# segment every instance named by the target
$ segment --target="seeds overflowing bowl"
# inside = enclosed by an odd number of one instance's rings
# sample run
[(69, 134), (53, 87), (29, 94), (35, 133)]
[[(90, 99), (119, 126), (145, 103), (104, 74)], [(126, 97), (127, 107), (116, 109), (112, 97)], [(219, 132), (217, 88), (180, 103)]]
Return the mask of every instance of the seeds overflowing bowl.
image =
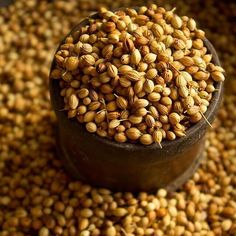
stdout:
[(84, 123), (88, 132), (112, 139), (120, 143), (129, 142), (134, 143), (138, 142), (148, 146), (154, 142), (160, 145), (163, 139), (172, 140), (185, 136), (187, 129), (204, 118), (208, 122), (204, 115), (211, 101), (212, 95), (216, 91), (215, 84), (224, 80), (224, 70), (212, 62), (212, 56), (205, 45), (205, 33), (196, 27), (196, 22), (191, 18), (185, 16), (180, 17), (174, 13), (175, 9), (168, 11), (153, 4), (148, 8), (144, 6), (136, 10), (128, 8), (113, 12), (102, 9), (95, 18), (90, 18), (89, 23), (78, 30), (68, 35), (65, 40), (60, 46), (55, 56), (55, 62), (51, 74), (51, 78), (60, 80), (61, 94), (64, 98), (65, 108), (69, 118), (76, 118), (80, 123)]

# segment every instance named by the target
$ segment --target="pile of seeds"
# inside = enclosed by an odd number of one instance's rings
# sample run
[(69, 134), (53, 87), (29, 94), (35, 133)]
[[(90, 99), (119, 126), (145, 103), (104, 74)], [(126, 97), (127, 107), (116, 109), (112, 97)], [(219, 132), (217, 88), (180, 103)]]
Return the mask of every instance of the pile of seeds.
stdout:
[(60, 80), (61, 94), (64, 98), (65, 105), (64, 109), (68, 111), (68, 118), (76, 118), (80, 123), (84, 123), (88, 132), (95, 133), (102, 137), (108, 137), (122, 143), (127, 141), (132, 142), (138, 141), (145, 145), (149, 145), (154, 142), (160, 144), (163, 139), (173, 140), (177, 137), (183, 137), (187, 128), (201, 120), (209, 105), (217, 82), (224, 81), (223, 68), (212, 64), (212, 55), (208, 53), (204, 43), (205, 33), (197, 28), (194, 19), (185, 16), (180, 17), (174, 13), (175, 9), (168, 11), (153, 4), (148, 7), (142, 6), (137, 10), (129, 8), (113, 12), (102, 9), (99, 13), (97, 19), (90, 19), (87, 25), (69, 35), (62, 44), (55, 56), (55, 65), (50, 77)]
[[(126, 4), (138, 5), (140, 1), (106, 0), (84, 0), (56, 1), (52, 2), (31, 0), (15, 0), (14, 4), (8, 8), (0, 9), (0, 167), (0, 236), (34, 236), (77, 235), (86, 236), (90, 235), (119, 236), (154, 235), (161, 236), (170, 235), (192, 235), (196, 236), (201, 235), (213, 236), (218, 235), (232, 236), (236, 235), (236, 127), (235, 123), (236, 115), (235, 109), (236, 103), (236, 82), (232, 80), (229, 87), (234, 90), (226, 90), (225, 99), (217, 119), (207, 137), (206, 157), (200, 167), (194, 175), (178, 192), (168, 193), (162, 189), (153, 194), (141, 193), (135, 195), (130, 193), (113, 193), (109, 190), (94, 188), (78, 181), (71, 180), (65, 173), (60, 162), (56, 157), (54, 134), (55, 117), (50, 107), (47, 84), (50, 65), (54, 54), (53, 46), (58, 44), (61, 37), (66, 34), (78, 20), (96, 10), (100, 6), (104, 5), (110, 8), (117, 8)], [(188, 0), (173, 1), (174, 5), (166, 7), (171, 10), (176, 4), (183, 15), (191, 15), (201, 20), (202, 25), (209, 28), (208, 36), (221, 54), (228, 77), (235, 78), (235, 51), (236, 39), (232, 33), (234, 29), (232, 21), (236, 19), (236, 6), (234, 2), (225, 4), (221, 1), (205, 0), (192, 0), (190, 6)]]

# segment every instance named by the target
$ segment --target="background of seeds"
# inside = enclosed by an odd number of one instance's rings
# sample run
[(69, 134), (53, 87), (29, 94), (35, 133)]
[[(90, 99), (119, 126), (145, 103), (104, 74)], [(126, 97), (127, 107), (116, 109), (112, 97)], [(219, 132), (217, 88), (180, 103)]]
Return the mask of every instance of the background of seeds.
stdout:
[[(55, 117), (50, 107), (47, 82), (50, 63), (53, 55), (52, 48), (57, 46), (58, 42), (80, 18), (96, 10), (99, 5), (105, 5), (111, 8), (127, 5), (138, 5), (137, 1), (96, 1), (86, 0), (56, 1), (52, 3), (45, 1), (31, 1), (17, 0), (14, 5), (0, 10), (0, 145), (0, 235), (38, 235), (42, 236), (53, 235), (169, 235), (236, 235), (236, 127), (235, 123), (236, 115), (236, 97), (232, 95), (236, 90), (236, 85), (234, 81), (229, 82), (232, 89), (226, 91), (225, 100), (213, 129), (208, 133), (207, 148), (206, 153), (207, 157), (193, 177), (177, 192), (167, 194), (163, 189), (154, 194), (141, 193), (136, 195), (129, 193), (112, 193), (108, 190), (95, 188), (77, 181), (72, 181), (64, 172), (59, 161), (55, 157), (55, 146), (53, 128)], [(180, 1), (168, 1), (171, 9), (176, 5), (179, 13), (195, 17), (207, 30), (209, 39), (214, 42), (226, 70), (228, 79), (235, 77), (235, 69), (236, 57), (234, 53), (236, 42), (235, 34), (236, 4), (231, 2), (225, 3), (217, 1), (182, 0)], [(160, 3), (165, 1), (156, 1)]]

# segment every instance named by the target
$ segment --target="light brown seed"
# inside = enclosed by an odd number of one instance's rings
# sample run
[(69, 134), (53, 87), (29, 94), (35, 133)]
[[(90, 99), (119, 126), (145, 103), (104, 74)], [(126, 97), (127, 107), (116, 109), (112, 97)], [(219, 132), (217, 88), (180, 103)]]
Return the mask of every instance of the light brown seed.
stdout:
[(156, 106), (157, 108), (159, 113), (163, 115), (167, 115), (169, 113), (168, 110), (167, 106), (163, 105), (159, 103), (158, 102)]
[(134, 127), (127, 129), (126, 132), (127, 137), (132, 140), (136, 140), (139, 139), (140, 135), (141, 137), (141, 132), (139, 131), (140, 130)]
[(176, 15), (175, 14), (171, 20), (171, 23), (174, 28), (176, 29), (180, 29), (181, 28), (183, 23), (181, 18), (178, 16)]
[(96, 114), (94, 111), (89, 111), (85, 113), (83, 122), (87, 122), (85, 123), (89, 122), (92, 122), (93, 121)]
[(134, 90), (135, 94), (136, 94), (140, 93), (143, 89), (143, 86), (144, 84), (142, 80), (140, 80), (136, 82), (134, 86)]
[(98, 101), (98, 95), (96, 91), (92, 89), (90, 89), (89, 94), (90, 97), (92, 101)]
[(116, 100), (117, 105), (120, 109), (124, 109), (123, 110), (127, 108), (128, 104), (127, 100), (123, 97), (119, 96), (118, 96)]
[(105, 63), (99, 63), (96, 68), (96, 69), (98, 73), (102, 73), (106, 71), (107, 68)]
[(111, 129), (113, 129), (119, 126), (120, 124), (120, 120), (115, 119), (111, 121), (110, 122), (108, 127)]
[(88, 97), (87, 97), (82, 100), (83, 104), (87, 106), (90, 105), (91, 101), (92, 100)]
[(162, 124), (162, 128), (163, 126), (168, 124), (169, 123), (169, 119), (167, 115), (160, 115), (159, 120), (163, 125)]
[(162, 132), (159, 130), (155, 130), (153, 133), (153, 138), (154, 142), (159, 144), (160, 145), (162, 141), (163, 137)]
[(171, 82), (173, 78), (173, 74), (172, 71), (167, 69), (167, 70), (164, 71), (162, 75), (162, 76), (164, 79), (166, 83), (167, 83)]
[(113, 91), (113, 87), (109, 84), (104, 84), (100, 86), (100, 91), (104, 94), (111, 94)]
[(108, 64), (107, 69), (107, 71), (108, 75), (112, 77), (113, 78), (117, 77), (118, 73), (118, 69), (116, 68), (117, 67), (111, 64)]
[(105, 59), (109, 60), (112, 56), (114, 48), (115, 47), (111, 44), (109, 44), (105, 46), (102, 50), (102, 55)]
[(194, 31), (196, 28), (196, 24), (195, 20), (191, 18), (191, 20), (190, 18), (187, 25), (190, 30), (190, 31)]
[(120, 118), (123, 119), (128, 119), (129, 115), (130, 112), (127, 110), (123, 110), (120, 114)]
[(113, 120), (119, 118), (121, 114), (119, 112), (115, 111), (111, 112), (110, 111), (107, 115), (107, 117), (109, 120)]
[(158, 111), (157, 111), (156, 107), (152, 106), (150, 106), (149, 109), (150, 114), (154, 117), (152, 118), (158, 119), (159, 117)]
[(127, 138), (124, 132), (118, 132), (120, 133), (116, 133), (114, 136), (114, 138), (117, 142), (122, 143), (126, 142), (127, 140)]
[(165, 96), (169, 96), (171, 92), (171, 89), (168, 87), (164, 87), (162, 90), (162, 95)]
[(107, 137), (108, 135), (106, 131), (99, 127), (97, 130), (97, 134), (101, 137)]
[(78, 106), (77, 111), (79, 115), (82, 115), (86, 113), (87, 111), (87, 106), (83, 105), (79, 105), (81, 106)]
[(148, 64), (143, 62), (140, 62), (137, 67), (137, 71), (141, 72), (145, 72), (148, 68)]
[(116, 111), (117, 110), (117, 106), (116, 101), (112, 101), (108, 103), (106, 107), (107, 111)]
[(153, 68), (154, 69), (149, 69), (146, 74), (145, 77), (150, 80), (154, 79), (157, 75), (158, 73), (158, 71), (157, 70)]
[(172, 105), (172, 99), (169, 97), (162, 97), (160, 101), (163, 105), (168, 106)]
[(89, 94), (89, 90), (85, 88), (81, 88), (78, 92), (78, 97), (82, 99), (88, 96)]
[(172, 125), (176, 125), (176, 124), (180, 123), (181, 120), (179, 114), (174, 112), (172, 113), (170, 113), (169, 117), (169, 121)]
[(148, 134), (144, 134), (142, 135), (141, 135), (140, 139), (139, 139), (142, 144), (146, 145), (150, 145), (154, 142), (153, 141), (152, 135)]
[(185, 99), (184, 97), (183, 104), (186, 109), (187, 109), (193, 106), (194, 106), (194, 101), (193, 97), (189, 96), (188, 95)]
[(80, 216), (85, 218), (89, 218), (93, 215), (93, 211), (92, 210), (88, 208), (83, 208), (85, 209), (81, 209), (80, 214)]
[(125, 208), (116, 208), (112, 213), (113, 215), (117, 217), (121, 217), (125, 216), (128, 212)]
[(199, 71), (194, 74), (194, 78), (197, 80), (207, 80), (209, 78), (210, 74), (207, 72), (201, 71)]
[(230, 206), (226, 207), (225, 207), (222, 212), (221, 215), (227, 218), (231, 218), (235, 215), (236, 211), (236, 209), (232, 207), (228, 207)]
[[(88, 97), (83, 99), (89, 99), (90, 103), (89, 101), (89, 104), (86, 105), (88, 105), (88, 109), (94, 111), (100, 108), (101, 104), (101, 103), (97, 101), (91, 102), (91, 99)], [(84, 103), (84, 100), (83, 101)]]
[(53, 69), (50, 75), (50, 78), (56, 79), (60, 79), (62, 75), (62, 71), (58, 69)]
[(118, 133), (123, 132), (126, 130), (126, 129), (124, 125), (120, 125), (116, 128), (117, 132), (120, 132)]
[(102, 26), (102, 27), (104, 31), (109, 33), (115, 30), (116, 28), (116, 26), (114, 22), (109, 22), (111, 21), (107, 22), (104, 22)]
[(148, 44), (149, 40), (145, 37), (143, 36), (140, 36), (136, 37), (135, 43), (139, 46), (141, 45), (145, 45)]
[(69, 57), (65, 59), (65, 67), (68, 71), (72, 71), (77, 69), (79, 64), (79, 61), (77, 57)]
[(135, 115), (138, 116), (144, 117), (148, 112), (146, 109), (147, 108), (140, 108), (135, 111)]
[(39, 231), (39, 236), (49, 236), (49, 231), (46, 227), (42, 227)]
[(79, 228), (80, 230), (84, 230), (88, 227), (89, 223), (89, 220), (87, 218), (83, 218), (79, 220)]
[(196, 123), (200, 121), (202, 118), (202, 114), (199, 112), (196, 113), (190, 116), (190, 120), (192, 123)]
[(93, 56), (89, 55), (84, 55), (80, 57), (80, 63), (83, 67), (83, 65), (86, 66), (91, 66), (95, 64), (95, 58)]
[(219, 71), (213, 71), (211, 74), (212, 79), (217, 82), (220, 82), (225, 80), (225, 77), (223, 73)]
[(137, 98), (138, 97), (134, 96), (134, 91), (132, 87), (129, 87), (127, 91), (128, 95), (128, 100), (130, 105), (132, 106), (134, 102)]
[(221, 225), (224, 232), (226, 232), (230, 230), (233, 223), (232, 222), (230, 219), (227, 219), (223, 221)]
[(189, 91), (187, 87), (186, 86), (182, 86), (177, 90), (179, 91), (179, 95), (184, 98), (188, 96), (189, 95)]
[(155, 119), (150, 115), (146, 115), (145, 120), (145, 121), (147, 125), (147, 126), (151, 128), (154, 127), (155, 123)]
[(214, 85), (210, 84), (208, 84), (206, 88), (206, 90), (208, 93), (212, 93), (216, 90), (215, 89)]
[(197, 40), (196, 38), (193, 42), (193, 47), (199, 50), (203, 48), (204, 44), (202, 40), (202, 39), (197, 38)]
[(171, 131), (167, 131), (166, 134), (166, 138), (171, 141), (176, 139), (176, 137), (175, 133)]
[(93, 49), (91, 45), (87, 43), (84, 43), (81, 48), (81, 52), (84, 54), (88, 54), (92, 53)]
[(148, 100), (151, 102), (158, 102), (161, 98), (161, 97), (160, 93), (155, 92), (151, 92), (153, 93), (148, 94)]
[(143, 61), (147, 63), (150, 64), (156, 61), (157, 57), (157, 55), (153, 53), (150, 53), (146, 54), (143, 60), (145, 60)]
[(73, 95), (70, 95), (69, 100), (69, 105), (70, 109), (76, 109), (79, 104), (79, 100), (75, 94), (71, 94)]
[[(182, 50), (186, 48), (186, 44), (183, 40), (179, 39), (175, 39), (173, 43), (174, 48), (178, 50)], [(185, 67), (182, 63), (178, 62), (180, 66), (183, 66), (178, 68), (179, 67), (175, 65), (175, 67), (178, 69), (182, 69), (180, 68), (184, 69), (184, 67)], [(177, 61), (176, 62), (177, 64)]]
[(186, 133), (184, 131), (180, 130), (174, 130), (175, 135), (178, 137), (185, 137), (186, 135)]
[(130, 55), (126, 54), (124, 54), (120, 59), (121, 63), (126, 65), (130, 64)]
[(123, 87), (127, 88), (131, 86), (131, 81), (125, 77), (120, 77), (119, 80), (120, 85)]
[(93, 122), (88, 122), (87, 124), (86, 122), (86, 127), (87, 131), (91, 133), (95, 133), (97, 131), (97, 127), (95, 123)]
[(149, 105), (149, 101), (145, 99), (139, 99), (135, 101), (133, 105), (134, 110), (135, 109), (144, 108), (148, 106)]
[(128, 116), (130, 117), (128, 118), (131, 123), (134, 124), (138, 124), (142, 122), (143, 118), (142, 116), (130, 115), (132, 116)]
[(183, 50), (177, 50), (175, 51), (174, 51), (172, 55), (174, 60), (177, 61), (184, 57), (185, 54), (184, 54)]
[(199, 108), (200, 110), (199, 106), (191, 106), (193, 107), (189, 107), (187, 110), (187, 114), (191, 116), (192, 116), (199, 112)]
[(139, 72), (135, 70), (130, 70), (132, 71), (128, 70), (130, 71), (126, 71), (126, 73), (124, 73), (124, 76), (129, 80), (135, 82), (139, 80), (140, 80), (141, 76)]
[(172, 87), (171, 89), (170, 98), (173, 100), (171, 101), (175, 101), (178, 100), (179, 96), (178, 91), (178, 89), (174, 87)]
[(130, 60), (131, 64), (138, 65), (140, 62), (142, 58), (141, 59), (141, 55), (138, 49), (135, 49), (131, 54)]
[(95, 115), (94, 120), (97, 124), (102, 123), (106, 118), (106, 112), (105, 111), (101, 111), (99, 112)]
[(148, 79), (144, 82), (143, 88), (145, 92), (149, 94), (153, 92), (154, 89), (154, 85), (155, 86), (153, 81)]
[(107, 72), (103, 72), (105, 73), (101, 73), (99, 76), (99, 82), (100, 82), (104, 84), (108, 83), (109, 81), (110, 83), (111, 78), (108, 74)]
[(116, 236), (117, 232), (115, 227), (113, 226), (111, 226), (107, 228), (106, 231), (106, 235), (112, 236)]
[(164, 31), (161, 25), (157, 24), (153, 24), (152, 29), (151, 29), (154, 35), (158, 38), (160, 38), (164, 33)]
[(186, 56), (182, 58), (179, 60), (184, 66), (190, 67), (188, 66), (193, 66), (194, 65), (194, 61), (192, 57)]
[(133, 41), (129, 38), (125, 38), (124, 43), (124, 49), (128, 52), (132, 52), (136, 49), (135, 48)]
[(189, 82), (193, 80), (191, 75), (187, 72), (186, 71), (182, 71), (181, 70), (180, 75), (183, 76), (186, 81)]

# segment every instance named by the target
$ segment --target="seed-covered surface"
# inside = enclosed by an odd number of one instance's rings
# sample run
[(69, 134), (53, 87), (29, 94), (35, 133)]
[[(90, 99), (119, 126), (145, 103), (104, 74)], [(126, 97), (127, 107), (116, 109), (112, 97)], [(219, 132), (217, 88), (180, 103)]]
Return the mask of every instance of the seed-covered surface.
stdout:
[[(207, 139), (206, 157), (195, 174), (178, 192), (168, 193), (162, 189), (153, 194), (141, 193), (135, 195), (130, 193), (114, 193), (105, 189), (99, 189), (71, 179), (67, 176), (55, 154), (54, 126), (55, 118), (50, 106), (47, 83), (49, 70), (54, 51), (53, 46), (58, 44), (62, 35), (66, 35), (71, 27), (81, 18), (103, 5), (114, 8), (128, 4), (138, 5), (137, 1), (76, 1), (57, 1), (50, 3), (46, 1), (16, 0), (13, 6), (0, 10), (0, 136), (0, 236), (18, 236), (79, 235), (83, 236), (92, 235), (117, 236), (156, 235), (160, 236), (173, 235), (206, 235), (210, 236), (219, 235), (236, 235), (236, 128), (235, 124), (236, 116), (235, 108), (236, 104), (236, 83), (232, 80), (228, 86), (231, 90), (226, 90), (224, 103), (214, 124), (213, 129), (209, 131)], [(235, 42), (233, 22), (236, 14), (235, 3), (223, 5), (223, 2), (203, 1), (192, 0), (190, 6), (182, 4), (190, 1), (174, 1), (182, 14), (196, 16), (209, 31), (208, 36), (216, 45), (226, 69), (227, 77), (235, 77)], [(141, 134), (139, 130), (131, 129), (128, 134), (135, 139), (139, 138)], [(116, 139), (125, 140), (124, 127), (120, 126)], [(95, 126), (88, 122), (89, 130), (94, 132)], [(161, 141), (159, 132), (155, 132), (154, 138)], [(102, 119), (106, 116), (102, 111), (96, 119)], [(153, 118), (157, 114), (154, 108), (150, 107)], [(174, 114), (171, 119), (175, 123), (179, 118)], [(140, 108), (137, 114), (145, 114), (145, 110)], [(170, 132), (168, 136), (172, 139), (175, 134)], [(125, 106), (120, 99), (119, 106)], [(85, 111), (86, 107), (81, 106), (80, 110)], [(116, 112), (110, 115), (116, 119)], [(168, 9), (173, 9), (174, 5), (170, 5)], [(92, 97), (96, 98), (96, 94), (92, 92)], [(86, 45), (84, 50), (91, 50)], [(194, 101), (189, 100), (190, 105)]]
[[(51, 79), (59, 79), (61, 90), (60, 94), (64, 99), (65, 106), (63, 110), (67, 110), (68, 118), (76, 118), (80, 123), (84, 123), (88, 132), (95, 133), (103, 137), (107, 137), (121, 143), (128, 141), (133, 142), (138, 141), (142, 144), (149, 145), (154, 142), (159, 144), (164, 139), (173, 140), (177, 137), (185, 137), (186, 129), (203, 119), (215, 91), (215, 83), (224, 81), (224, 70), (220, 67), (213, 64), (211, 55), (204, 44), (205, 32), (197, 28), (195, 20), (186, 16), (181, 17), (175, 14), (175, 8), (169, 11), (152, 3), (149, 7), (143, 6), (138, 9), (127, 8), (113, 12), (109, 11), (104, 8), (100, 10), (96, 19), (90, 19), (88, 24), (71, 33), (60, 46), (55, 56), (55, 63), (51, 75)], [(133, 128), (140, 133), (133, 138), (130, 133)], [(103, 111), (102, 119), (95, 119)], [(155, 115), (152, 114), (155, 109)]]

